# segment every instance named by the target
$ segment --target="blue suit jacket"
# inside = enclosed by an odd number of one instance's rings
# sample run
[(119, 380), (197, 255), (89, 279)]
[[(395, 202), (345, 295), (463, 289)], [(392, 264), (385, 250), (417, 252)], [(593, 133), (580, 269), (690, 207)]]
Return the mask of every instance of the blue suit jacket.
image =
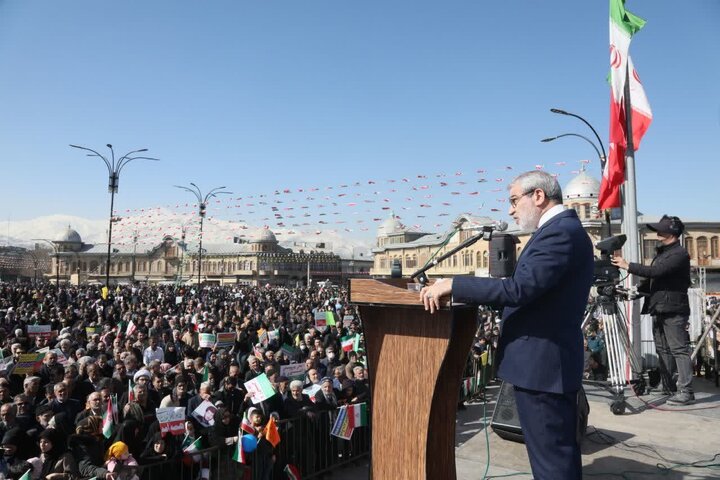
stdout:
[(523, 250), (512, 277), (503, 279), (470, 277), (464, 276), (454, 278), (452, 292), (454, 302), (484, 304), (504, 307), (497, 357), (499, 377), (522, 388), (548, 392), (561, 393), (577, 391), (581, 385), (584, 361), (581, 325), (593, 277), (593, 247), (574, 210), (565, 210), (541, 226), (533, 235)]

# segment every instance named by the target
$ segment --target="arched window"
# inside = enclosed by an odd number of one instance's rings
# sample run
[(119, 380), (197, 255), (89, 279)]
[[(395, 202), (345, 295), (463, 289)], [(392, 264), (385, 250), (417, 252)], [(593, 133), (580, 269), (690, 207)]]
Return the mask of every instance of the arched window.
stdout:
[(484, 268), (488, 268), (488, 263), (489, 255), (488, 251), (484, 251), (483, 254), (482, 263), (482, 267)]
[(479, 267), (477, 268), (481, 267), (482, 263), (482, 259), (483, 255), (484, 252), (479, 251), (477, 252), (476, 253), (476, 265)]
[(591, 217), (591, 205), (588, 203), (587, 203), (583, 205), (583, 219), (590, 219)]
[(718, 258), (719, 254), (719, 237), (717, 236), (712, 236), (710, 242), (711, 244), (710, 248), (711, 252), (711, 257), (714, 259)]
[(703, 261), (707, 258), (709, 254), (708, 241), (707, 237), (701, 236), (697, 238), (696, 249), (697, 247), (697, 255), (698, 261)]
[(685, 246), (691, 259), (695, 259), (694, 239), (690, 237), (686, 237), (685, 240)]

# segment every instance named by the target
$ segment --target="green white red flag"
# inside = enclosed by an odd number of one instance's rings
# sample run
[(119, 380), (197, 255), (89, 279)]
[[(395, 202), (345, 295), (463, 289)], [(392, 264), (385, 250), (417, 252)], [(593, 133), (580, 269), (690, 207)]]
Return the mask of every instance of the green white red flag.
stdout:
[(367, 416), (367, 406), (364, 402), (359, 404), (351, 405), (341, 407), (338, 412), (338, 414), (330, 434), (347, 440), (350, 439), (355, 428), (368, 425)]
[[(645, 20), (632, 14), (625, 9), (624, 0), (610, 0), (610, 19), (609, 23), (610, 41), (610, 82), (611, 86), (609, 156), (605, 164), (599, 195), (599, 209), (607, 209), (621, 206), (620, 188), (625, 179), (625, 155), (628, 144), (627, 117), (626, 106), (630, 105), (633, 149), (638, 150), (641, 140), (652, 120), (652, 112), (629, 53), (631, 37), (644, 26)], [(625, 89), (626, 79), (629, 80), (630, 99), (625, 99)]]
[(242, 430), (238, 430), (238, 441), (235, 449), (232, 456), (233, 460), (239, 463), (245, 464), (246, 460), (245, 453), (242, 447), (242, 438), (243, 434)]
[(295, 465), (289, 464), (285, 467), (284, 471), (286, 474), (288, 479), (291, 480), (301, 480), (301, 477), (299, 469)]
[(114, 432), (113, 411), (112, 403), (110, 399), (108, 399), (106, 410), (103, 414), (102, 432), (104, 437), (107, 439), (110, 439)]

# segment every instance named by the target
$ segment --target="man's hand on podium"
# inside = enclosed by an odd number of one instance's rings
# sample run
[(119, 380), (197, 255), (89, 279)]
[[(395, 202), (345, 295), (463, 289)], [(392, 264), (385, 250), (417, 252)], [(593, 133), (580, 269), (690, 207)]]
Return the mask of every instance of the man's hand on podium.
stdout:
[(440, 298), (451, 295), (452, 289), (452, 279), (441, 279), (429, 286), (423, 288), (420, 293), (420, 299), (423, 304), (426, 311), (429, 310), (431, 314), (440, 308)]

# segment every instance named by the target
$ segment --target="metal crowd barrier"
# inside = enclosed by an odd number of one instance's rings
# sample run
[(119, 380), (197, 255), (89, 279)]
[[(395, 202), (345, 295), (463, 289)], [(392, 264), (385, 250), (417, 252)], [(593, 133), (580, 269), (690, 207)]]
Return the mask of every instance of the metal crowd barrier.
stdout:
[(246, 464), (237, 463), (232, 457), (237, 445), (207, 448), (191, 454), (185, 454), (166, 461), (147, 465), (140, 465), (140, 480), (263, 480), (286, 479), (285, 467), (289, 464), (296, 466), (303, 479), (317, 478), (333, 470), (352, 463), (368, 455), (370, 450), (370, 434), (369, 427), (360, 427), (355, 429), (350, 440), (346, 440), (329, 435), (338, 412), (319, 412), (311, 417), (306, 416), (278, 421), (278, 428), (281, 440), (273, 451), (272, 458), (255, 452), (246, 454)]
[[(371, 441), (370, 427), (355, 428), (350, 441), (329, 435), (338, 412), (331, 411), (279, 421), (278, 425), (281, 441), (273, 451), (272, 458), (261, 458), (257, 452), (246, 454), (246, 464), (241, 464), (232, 459), (236, 445), (209, 448), (190, 454), (182, 454), (166, 461), (140, 466), (140, 480), (271, 480), (288, 478), (284, 470), (288, 464), (296, 466), (303, 479), (318, 478), (332, 471), (367, 457), (370, 451)], [(470, 353), (460, 389), (460, 401), (476, 401), (481, 399), (486, 385), (495, 377), (492, 348), (488, 347), (487, 351), (478, 356)], [(369, 408), (367, 416), (372, 416)]]

